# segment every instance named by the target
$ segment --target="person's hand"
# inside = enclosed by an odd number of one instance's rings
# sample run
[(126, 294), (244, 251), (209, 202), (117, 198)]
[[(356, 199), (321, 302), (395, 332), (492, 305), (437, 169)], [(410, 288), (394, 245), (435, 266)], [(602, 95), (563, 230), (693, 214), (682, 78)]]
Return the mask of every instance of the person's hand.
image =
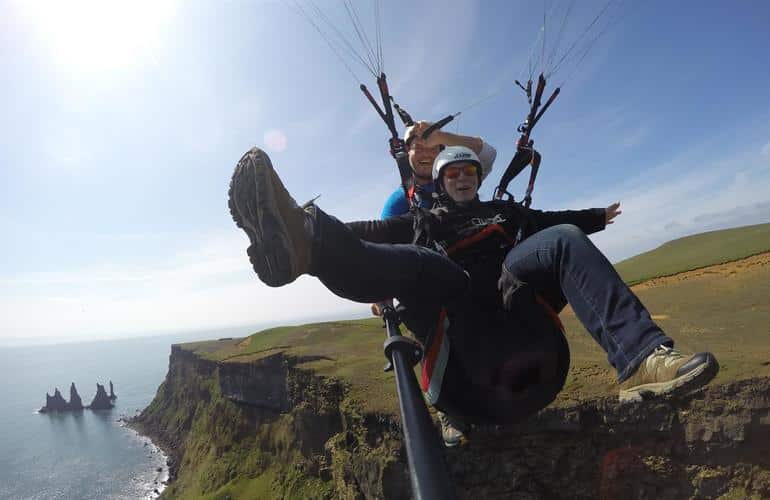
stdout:
[(605, 221), (606, 225), (612, 224), (615, 218), (623, 212), (619, 210), (620, 202), (616, 202), (605, 208)]
[(389, 305), (392, 307), (394, 304), (392, 299), (388, 299), (375, 303), (371, 304), (371, 311), (374, 316), (382, 317), (383, 313), (383, 307)]
[(414, 144), (426, 149), (435, 147), (446, 144), (446, 142), (443, 130), (436, 130), (427, 138), (423, 140), (421, 135), (434, 123), (426, 121), (416, 121), (414, 125), (408, 129), (406, 135), (410, 140), (410, 145)]

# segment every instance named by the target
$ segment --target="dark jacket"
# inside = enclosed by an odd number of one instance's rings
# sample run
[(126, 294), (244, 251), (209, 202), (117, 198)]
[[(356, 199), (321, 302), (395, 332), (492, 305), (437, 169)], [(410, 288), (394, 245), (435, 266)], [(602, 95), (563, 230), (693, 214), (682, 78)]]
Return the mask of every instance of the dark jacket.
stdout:
[(475, 302), (488, 308), (498, 308), (500, 299), (497, 286), (503, 261), (509, 250), (518, 242), (545, 228), (561, 224), (573, 224), (588, 234), (603, 230), (605, 226), (605, 210), (600, 208), (572, 211), (542, 211), (525, 208), (514, 202), (498, 200), (482, 202), (477, 199), (467, 205), (459, 205), (449, 201), (429, 211), (423, 211), (416, 225), (413, 213), (381, 220), (355, 222), (347, 224), (360, 239), (378, 243), (416, 243), (444, 253), (470, 273)]

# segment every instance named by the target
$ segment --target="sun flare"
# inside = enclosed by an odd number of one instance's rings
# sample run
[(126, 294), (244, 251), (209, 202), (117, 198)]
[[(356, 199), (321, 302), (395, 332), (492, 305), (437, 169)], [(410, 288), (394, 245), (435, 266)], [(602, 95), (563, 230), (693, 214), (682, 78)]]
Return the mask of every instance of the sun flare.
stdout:
[(135, 0), (131, 2), (123, 2), (88, 0), (71, 0), (67, 1), (47, 0), (27, 1), (19, 0), (17, 4), (24, 20), (51, 53), (55, 63), (69, 73), (101, 72), (134, 69), (152, 60), (156, 51), (160, 48), (164, 32), (176, 12), (177, 2), (173, 0)]

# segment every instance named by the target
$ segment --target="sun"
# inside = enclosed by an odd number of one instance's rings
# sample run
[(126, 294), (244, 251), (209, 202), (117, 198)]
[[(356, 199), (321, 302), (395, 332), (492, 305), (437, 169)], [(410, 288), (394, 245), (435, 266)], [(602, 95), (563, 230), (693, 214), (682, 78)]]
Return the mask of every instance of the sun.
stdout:
[(129, 2), (120, 2), (105, 0), (35, 0), (31, 1), (19, 0), (16, 3), (23, 20), (52, 54), (53, 61), (65, 71), (80, 74), (94, 72), (106, 72), (135, 69), (153, 59), (155, 52), (160, 48), (165, 30), (174, 16), (177, 6), (176, 0), (133, 0)]

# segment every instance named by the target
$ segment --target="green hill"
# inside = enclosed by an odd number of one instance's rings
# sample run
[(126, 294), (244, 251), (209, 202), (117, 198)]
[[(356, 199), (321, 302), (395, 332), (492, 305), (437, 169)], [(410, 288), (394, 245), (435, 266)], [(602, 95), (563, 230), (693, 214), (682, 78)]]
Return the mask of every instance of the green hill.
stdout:
[[(142, 413), (137, 425), (173, 451), (179, 474), (162, 497), (167, 498), (360, 498), (344, 489), (358, 477), (367, 477), (372, 484), (405, 485), (405, 477), (393, 473), (400, 447), (398, 429), (387, 422), (395, 422), (399, 413), (393, 373), (381, 371), (385, 360), (381, 349), (385, 335), (380, 318), (340, 321), (273, 328), (244, 338), (182, 344), (171, 357), (169, 373), (152, 404)], [(770, 223), (681, 238), (620, 264), (622, 274), (638, 281), (727, 261), (737, 262), (634, 287), (636, 292), (663, 330), (672, 336), (684, 352), (712, 351), (722, 367), (711, 387), (756, 377), (770, 377), (770, 265)], [(572, 356), (565, 387), (551, 408), (570, 407), (576, 403), (617, 395), (616, 375), (601, 350), (568, 307), (561, 314)], [(273, 385), (279, 389), (262, 391), (275, 400), (289, 396), (301, 402), (287, 414), (236, 404), (223, 395), (221, 380), (254, 381), (255, 388)], [(377, 490), (371, 498), (400, 498), (405, 496)], [(247, 398), (245, 388), (233, 393)], [(480, 459), (478, 455), (468, 455), (474, 464)], [(730, 498), (755, 498), (741, 494)]]
[[(770, 295), (770, 258), (759, 262), (742, 265), (735, 269), (715, 270), (697, 278), (636, 291), (662, 328), (674, 336), (680, 346), (692, 350), (711, 350), (717, 354), (723, 368), (719, 378), (738, 379), (760, 372), (770, 376), (770, 361), (765, 354), (769, 337), (770, 305), (760, 299)], [(380, 318), (344, 321), (281, 327), (260, 332), (234, 343), (208, 342), (188, 344), (184, 347), (206, 358), (219, 361), (250, 362), (281, 351), (306, 360), (301, 365), (321, 375), (348, 382), (352, 398), (366, 402), (367, 410), (386, 413), (397, 413), (397, 401), (392, 387), (393, 374), (381, 372), (385, 359), (381, 350), (385, 335)], [(671, 241), (654, 250), (623, 261), (616, 265), (622, 277), (631, 284), (659, 277), (736, 260), (770, 251), (770, 223), (692, 235)], [(616, 393), (615, 379), (606, 362), (606, 356), (591, 338), (568, 307), (561, 315), (566, 327), (572, 358), (572, 373), (560, 400), (565, 401)]]
[(629, 284), (636, 284), (656, 277), (667, 276), (691, 270), (741, 259), (753, 255), (770, 251), (770, 223), (761, 224), (702, 233), (670, 241), (655, 249), (619, 262), (615, 266), (622, 278)]

